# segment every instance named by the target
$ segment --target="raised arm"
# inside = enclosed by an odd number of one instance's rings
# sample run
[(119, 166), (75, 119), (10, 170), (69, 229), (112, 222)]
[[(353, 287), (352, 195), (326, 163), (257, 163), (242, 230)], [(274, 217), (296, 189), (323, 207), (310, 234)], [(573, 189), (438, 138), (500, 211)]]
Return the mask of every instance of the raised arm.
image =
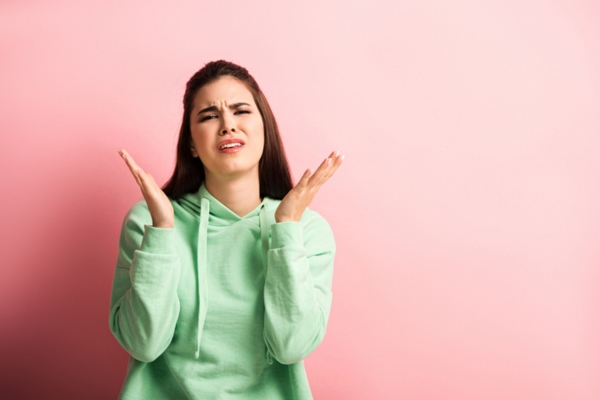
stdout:
[(152, 361), (162, 354), (172, 339), (180, 307), (177, 294), (180, 271), (179, 259), (175, 247), (175, 232), (173, 228), (173, 209), (168, 199), (156, 184), (150, 175), (143, 172), (125, 151), (120, 152), (142, 190), (145, 200), (137, 203), (126, 216), (122, 227), (119, 245), (119, 251), (112, 289), (109, 326), (112, 332), (121, 345), (135, 358), (144, 362)]
[(281, 363), (288, 364), (298, 362), (312, 352), (321, 342), (324, 336), (329, 315), (332, 297), (331, 291), (335, 245), (332, 232), (328, 224), (319, 214), (305, 210), (320, 188), (333, 174), (342, 163), (343, 157), (334, 151), (312, 175), (308, 169), (299, 182), (281, 202), (275, 214), (276, 223), (272, 227), (272, 239), (268, 255), (264, 297), (265, 301), (265, 329), (264, 334), (268, 352), (268, 358), (272, 356)]

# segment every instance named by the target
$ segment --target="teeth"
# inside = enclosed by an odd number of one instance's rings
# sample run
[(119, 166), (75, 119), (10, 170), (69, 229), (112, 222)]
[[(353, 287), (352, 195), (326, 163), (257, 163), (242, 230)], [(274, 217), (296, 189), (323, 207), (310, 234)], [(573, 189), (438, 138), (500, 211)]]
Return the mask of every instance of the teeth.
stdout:
[(236, 147), (240, 147), (243, 145), (240, 143), (235, 142), (237, 143), (232, 143), (226, 144), (221, 146), (220, 149), (226, 149)]

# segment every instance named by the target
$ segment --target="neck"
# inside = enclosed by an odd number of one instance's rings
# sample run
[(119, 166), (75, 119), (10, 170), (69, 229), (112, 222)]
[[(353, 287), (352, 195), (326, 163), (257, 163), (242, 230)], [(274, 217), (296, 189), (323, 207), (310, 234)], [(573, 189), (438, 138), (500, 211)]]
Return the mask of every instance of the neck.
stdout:
[(213, 176), (207, 171), (205, 178), (205, 186), (209, 193), (237, 215), (242, 217), (252, 211), (261, 203), (259, 179), (257, 174), (251, 174), (230, 180), (219, 179)]

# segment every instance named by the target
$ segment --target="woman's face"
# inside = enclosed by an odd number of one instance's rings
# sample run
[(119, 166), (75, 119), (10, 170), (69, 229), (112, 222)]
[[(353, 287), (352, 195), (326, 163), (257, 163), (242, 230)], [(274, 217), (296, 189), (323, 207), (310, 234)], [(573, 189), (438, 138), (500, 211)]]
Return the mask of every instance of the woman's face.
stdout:
[(224, 76), (213, 82), (202, 87), (197, 93), (194, 100), (194, 105), (190, 117), (190, 123), (192, 142), (192, 153), (195, 157), (199, 156), (204, 166), (206, 177), (210, 179), (223, 179), (230, 180), (248, 174), (255, 174), (258, 178), (258, 164), (263, 152), (264, 144), (264, 128), (262, 118), (251, 93), (242, 82), (232, 77)]

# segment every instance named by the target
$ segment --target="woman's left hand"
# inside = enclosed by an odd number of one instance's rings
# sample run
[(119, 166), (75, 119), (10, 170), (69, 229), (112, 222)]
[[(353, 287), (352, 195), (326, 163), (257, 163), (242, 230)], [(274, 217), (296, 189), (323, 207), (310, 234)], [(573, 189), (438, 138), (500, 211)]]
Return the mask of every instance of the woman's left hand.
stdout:
[(316, 171), (312, 174), (310, 169), (306, 170), (299, 182), (290, 191), (281, 202), (275, 213), (275, 218), (276, 222), (282, 222), (291, 221), (298, 222), (305, 210), (312, 201), (314, 197), (320, 188), (334, 173), (341, 164), (344, 157), (336, 151), (331, 153), (329, 157), (323, 161)]

